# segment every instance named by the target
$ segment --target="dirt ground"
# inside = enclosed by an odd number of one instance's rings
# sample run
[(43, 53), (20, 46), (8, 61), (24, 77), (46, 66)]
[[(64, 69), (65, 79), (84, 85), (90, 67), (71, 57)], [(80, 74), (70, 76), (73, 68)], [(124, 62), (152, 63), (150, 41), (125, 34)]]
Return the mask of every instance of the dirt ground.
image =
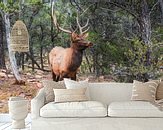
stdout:
[(0, 72), (0, 113), (7, 113), (8, 111), (8, 101), (9, 97), (14, 96), (20, 96), (25, 98), (29, 100), (30, 100), (35, 96), (37, 92), (42, 86), (40, 82), (43, 77), (38, 75), (36, 76), (29, 73), (21, 75), (25, 82), (25, 85), (15, 85), (15, 79), (13, 75), (11, 74), (7, 75), (1, 71)]
[[(22, 73), (21, 76), (25, 82), (25, 85), (16, 85), (14, 84), (15, 80), (14, 76), (11, 74), (6, 74), (6, 70), (0, 70), (0, 113), (7, 113), (8, 111), (8, 101), (9, 97), (14, 96), (20, 96), (25, 98), (29, 100), (30, 101), (36, 94), (39, 89), (43, 87), (41, 83), (42, 80), (47, 79), (51, 80), (51, 74), (50, 72), (46, 72), (40, 71), (39, 70), (33, 73)], [(78, 74), (77, 77), (78, 80), (83, 80), (87, 78), (89, 78), (89, 82), (101, 82), (105, 81), (108, 82), (115, 81), (111, 78), (113, 77), (106, 76), (102, 76), (96, 79), (94, 75), (82, 75)], [(30, 105), (29, 107), (29, 112), (30, 110)]]

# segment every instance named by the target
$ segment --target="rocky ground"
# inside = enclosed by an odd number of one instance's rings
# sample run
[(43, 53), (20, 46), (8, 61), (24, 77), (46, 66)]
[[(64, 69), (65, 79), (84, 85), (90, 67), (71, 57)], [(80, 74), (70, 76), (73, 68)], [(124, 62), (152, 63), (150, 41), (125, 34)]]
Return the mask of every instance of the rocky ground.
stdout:
[(37, 75), (36, 75), (29, 73), (28, 73), (21, 75), (22, 77), (25, 81), (25, 85), (17, 85), (13, 83), (15, 83), (15, 79), (13, 75), (11, 74), (6, 74), (6, 71), (4, 70), (0, 70), (0, 113), (4, 113), (8, 112), (8, 101), (9, 97), (14, 96), (20, 96), (30, 100), (35, 96), (37, 92), (42, 86), (40, 82), (43, 77), (44, 79), (44, 77), (41, 73)]

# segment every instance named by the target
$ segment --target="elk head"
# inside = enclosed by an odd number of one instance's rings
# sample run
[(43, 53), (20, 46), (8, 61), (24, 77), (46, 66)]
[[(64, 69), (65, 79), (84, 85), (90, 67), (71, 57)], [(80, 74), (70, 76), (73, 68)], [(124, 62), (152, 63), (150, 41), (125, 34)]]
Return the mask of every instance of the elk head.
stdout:
[[(53, 5), (52, 7), (52, 16), (54, 25), (58, 28), (57, 29), (62, 31), (66, 33), (69, 33), (71, 36), (71, 44), (72, 42), (71, 47), (72, 47), (79, 50), (85, 50), (87, 48), (92, 46), (93, 44), (89, 41), (86, 40), (87, 36), (88, 38), (88, 34), (87, 32), (89, 29), (88, 25), (89, 21), (89, 19), (87, 19), (87, 21), (85, 25), (83, 26), (81, 26), (79, 22), (79, 19), (78, 14), (76, 18), (77, 25), (79, 29), (80, 34), (77, 34), (76, 31), (72, 31), (64, 29), (61, 27), (59, 25), (57, 21), (57, 19), (53, 9)], [(85, 29), (86, 28), (88, 29)]]
[(77, 34), (73, 32), (71, 35), (71, 40), (72, 44), (71, 45), (72, 47), (77, 49), (80, 50), (85, 50), (87, 48), (92, 46), (93, 44), (89, 41), (86, 40), (87, 36), (88, 38), (88, 33), (82, 34)]

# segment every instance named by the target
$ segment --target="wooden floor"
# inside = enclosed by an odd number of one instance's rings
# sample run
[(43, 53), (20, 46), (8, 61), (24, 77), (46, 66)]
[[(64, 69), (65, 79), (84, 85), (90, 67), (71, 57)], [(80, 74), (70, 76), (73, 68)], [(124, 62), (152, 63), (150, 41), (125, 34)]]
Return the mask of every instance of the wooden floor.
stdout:
[(29, 113), (25, 121), (26, 123), (25, 122), (26, 127), (23, 129), (12, 129), (12, 122), (11, 124), (12, 121), (8, 113), (4, 114), (0, 114), (0, 130), (30, 130), (31, 126), (31, 118)]
[(8, 122), (2, 122), (4, 123), (0, 122), (0, 130), (30, 130), (31, 127), (31, 123), (29, 122), (26, 123), (26, 128), (22, 129), (12, 129), (12, 125), (11, 122), (6, 123)]

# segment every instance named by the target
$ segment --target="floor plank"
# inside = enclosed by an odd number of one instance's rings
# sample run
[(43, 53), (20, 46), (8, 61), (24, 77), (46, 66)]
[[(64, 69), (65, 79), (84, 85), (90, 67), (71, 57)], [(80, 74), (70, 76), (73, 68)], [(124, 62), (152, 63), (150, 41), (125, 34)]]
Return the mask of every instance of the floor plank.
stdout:
[(26, 127), (23, 129), (12, 129), (12, 123), (10, 122), (8, 123), (0, 123), (0, 130), (30, 130), (31, 128), (31, 124), (32, 123), (28, 122), (25, 123)]
[(25, 122), (26, 128), (22, 129), (12, 129), (12, 120), (8, 113), (4, 113), (6, 114), (0, 114), (0, 130), (31, 130), (31, 118), (29, 113), (25, 121), (26, 123)]
[[(12, 122), (12, 120), (9, 114), (7, 113), (0, 113), (0, 122)], [(27, 122), (31, 122), (31, 115), (30, 112), (25, 120)]]
[(10, 125), (11, 127), (11, 123), (6, 123), (0, 127), (0, 130), (6, 130)]
[(4, 123), (0, 122), (0, 127), (6, 123)]

